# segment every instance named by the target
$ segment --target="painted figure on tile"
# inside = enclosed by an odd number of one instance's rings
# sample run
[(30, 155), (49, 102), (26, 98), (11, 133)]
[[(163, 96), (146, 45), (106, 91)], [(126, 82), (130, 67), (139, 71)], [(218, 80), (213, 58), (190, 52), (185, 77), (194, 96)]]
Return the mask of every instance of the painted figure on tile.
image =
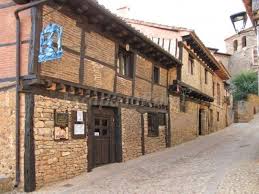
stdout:
[(62, 37), (63, 31), (62, 27), (57, 24), (51, 23), (47, 25), (41, 33), (40, 38), (40, 45), (39, 62), (45, 62), (51, 60), (59, 59), (61, 58), (63, 54), (62, 45)]

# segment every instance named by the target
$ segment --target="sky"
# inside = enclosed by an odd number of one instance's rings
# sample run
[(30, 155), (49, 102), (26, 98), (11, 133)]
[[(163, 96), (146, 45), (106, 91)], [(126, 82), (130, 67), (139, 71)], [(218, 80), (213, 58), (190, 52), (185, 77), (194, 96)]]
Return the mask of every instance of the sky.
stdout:
[[(230, 15), (243, 11), (246, 11), (241, 0), (158, 0), (160, 1), (154, 0), (98, 0), (99, 3), (102, 4), (113, 12), (115, 12), (117, 8), (125, 6), (130, 6), (130, 17), (136, 19), (163, 24), (181, 27), (185, 27), (194, 30), (206, 46), (220, 49), (221, 52), (225, 52), (225, 46), (224, 39), (235, 34), (233, 26), (230, 19)], [(252, 24), (248, 21), (247, 28)]]

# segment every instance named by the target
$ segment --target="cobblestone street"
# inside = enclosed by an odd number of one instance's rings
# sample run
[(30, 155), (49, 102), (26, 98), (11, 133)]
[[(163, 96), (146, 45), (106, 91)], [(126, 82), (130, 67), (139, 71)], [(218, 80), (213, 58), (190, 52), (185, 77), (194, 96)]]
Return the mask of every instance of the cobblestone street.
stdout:
[(254, 194), (259, 193), (259, 115), (256, 115), (255, 119), (247, 124), (235, 124), (228, 128), (208, 136), (200, 137), (195, 140), (158, 153), (151, 154), (125, 163), (109, 165), (94, 169), (93, 172), (84, 174), (73, 179), (59, 183), (53, 186), (43, 188), (38, 192), (47, 193), (162, 193), (191, 194), (195, 193), (199, 194), (203, 193), (210, 194), (222, 194), (241, 193)]

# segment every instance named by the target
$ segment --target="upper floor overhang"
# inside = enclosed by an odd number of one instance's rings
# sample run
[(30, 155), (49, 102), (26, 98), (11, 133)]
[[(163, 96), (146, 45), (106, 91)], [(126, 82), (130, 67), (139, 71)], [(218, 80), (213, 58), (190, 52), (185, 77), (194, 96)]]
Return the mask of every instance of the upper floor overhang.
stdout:
[(169, 91), (171, 94), (186, 95), (186, 97), (197, 100), (203, 102), (205, 102), (210, 103), (214, 101), (214, 98), (208, 95), (193, 87), (183, 82), (178, 80), (174, 80), (172, 85), (169, 86)]
[[(107, 9), (96, 1), (92, 0), (58, 0), (54, 2), (56, 2), (63, 5), (67, 5), (75, 12), (86, 22), (91, 25), (98, 25), (102, 32), (103, 32), (114, 38), (120, 42), (124, 44), (129, 46), (130, 48), (135, 50), (144, 56), (151, 59), (155, 62), (164, 66), (168, 68), (175, 66), (181, 66), (182, 64), (179, 60), (172, 55), (161, 47), (153, 42), (153, 41), (139, 31), (134, 28), (128, 24), (121, 18), (112, 13)], [(48, 4), (51, 5), (51, 3)]]
[(182, 37), (184, 42), (186, 42), (186, 43), (195, 53), (207, 66), (210, 69), (217, 74), (220, 78), (224, 80), (228, 80), (231, 77), (230, 74), (223, 64), (218, 61), (213, 55), (210, 50), (206, 47), (195, 33), (196, 32), (192, 32)]

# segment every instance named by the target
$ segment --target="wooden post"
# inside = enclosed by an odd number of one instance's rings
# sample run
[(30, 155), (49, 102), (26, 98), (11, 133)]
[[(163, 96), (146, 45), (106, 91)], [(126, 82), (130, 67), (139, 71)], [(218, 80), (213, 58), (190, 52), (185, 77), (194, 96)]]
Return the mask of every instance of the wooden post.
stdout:
[[(170, 115), (169, 117), (170, 113), (168, 113), (167, 115), (166, 113), (166, 119), (165, 117), (166, 121), (166, 132), (167, 130), (166, 137), (167, 135), (166, 140), (166, 147), (171, 147), (171, 125), (170, 121), (171, 123), (170, 119)], [(170, 112), (170, 110), (168, 111)]]
[(142, 147), (141, 145), (142, 149), (142, 155), (145, 155), (145, 140), (144, 135), (145, 137), (144, 124), (144, 115), (142, 112), (141, 117), (141, 143)]
[(88, 149), (88, 156), (87, 158), (88, 162), (88, 166), (87, 171), (90, 172), (92, 171), (93, 167), (93, 134), (92, 117), (92, 103), (91, 98), (88, 103), (88, 116), (87, 114), (88, 120), (87, 118), (88, 124), (87, 122), (88, 128), (88, 139), (87, 143)]
[(86, 51), (85, 52), (86, 48), (85, 40), (86, 38), (85, 31), (82, 27), (81, 34), (81, 41), (80, 56), (80, 61), (79, 76), (79, 83), (82, 84), (84, 83), (86, 74), (84, 73), (85, 69), (85, 63), (84, 63)]
[(24, 160), (24, 188), (25, 192), (30, 192), (34, 191), (36, 187), (35, 166), (35, 156), (34, 135), (33, 121), (34, 115), (34, 95), (31, 93), (27, 93), (29, 94), (25, 94), (25, 107), (26, 105), (25, 112), (26, 110), (25, 117), (25, 137), (24, 143), (25, 141), (24, 147), (25, 145)]
[(121, 117), (121, 107), (119, 104), (119, 106), (115, 111), (115, 138), (116, 146), (115, 151), (116, 155), (115, 159), (116, 157), (116, 162), (122, 162), (123, 158), (122, 157), (122, 134)]

